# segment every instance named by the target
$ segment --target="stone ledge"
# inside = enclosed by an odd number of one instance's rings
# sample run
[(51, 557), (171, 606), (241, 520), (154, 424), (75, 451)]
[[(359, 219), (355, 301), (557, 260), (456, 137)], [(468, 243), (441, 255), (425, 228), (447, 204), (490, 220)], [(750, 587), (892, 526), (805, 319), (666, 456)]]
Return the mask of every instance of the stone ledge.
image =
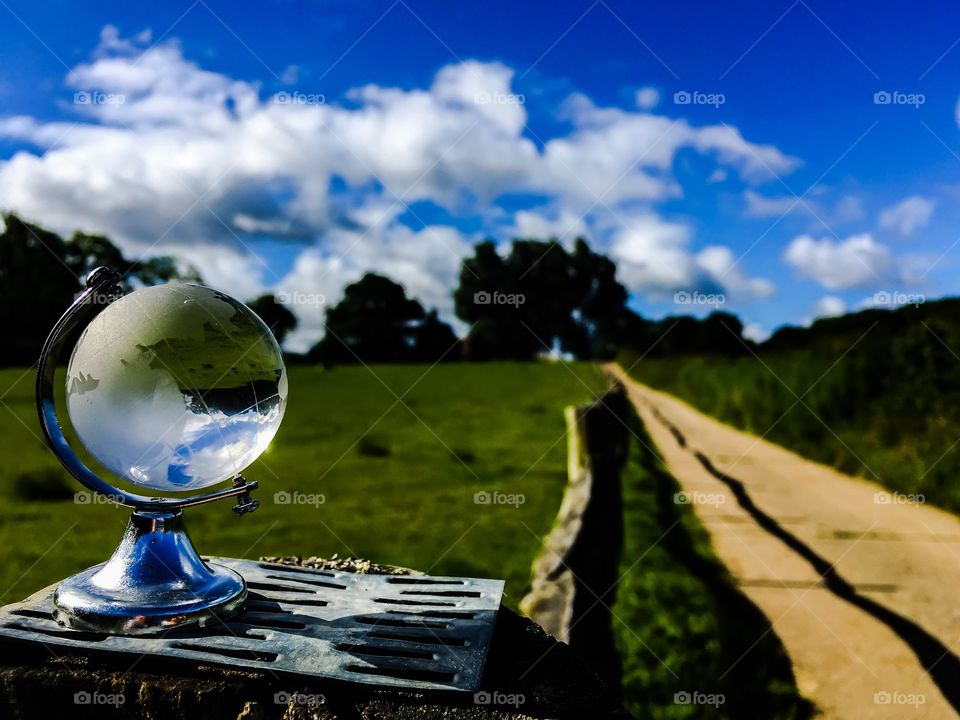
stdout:
[[(609, 689), (564, 645), (545, 633), (538, 625), (506, 608), (500, 608), (481, 690), (497, 698), (497, 703), (479, 705), (471, 694), (414, 692), (327, 681), (288, 680), (274, 675), (183, 664), (158, 658), (96, 660), (86, 656), (66, 654), (51, 646), (0, 645), (0, 718), (30, 719), (63, 716), (74, 718), (195, 718), (233, 720), (355, 720), (375, 718), (438, 720), (528, 718), (629, 718)], [(117, 706), (77, 705), (73, 695), (83, 692), (123, 696), (124, 702)], [(384, 570), (363, 561), (339, 560), (341, 570), (350, 562), (367, 571)], [(317, 558), (291, 558), (291, 565), (328, 562)], [(324, 702), (312, 705), (307, 700), (321, 696)], [(524, 699), (514, 707), (506, 701)]]

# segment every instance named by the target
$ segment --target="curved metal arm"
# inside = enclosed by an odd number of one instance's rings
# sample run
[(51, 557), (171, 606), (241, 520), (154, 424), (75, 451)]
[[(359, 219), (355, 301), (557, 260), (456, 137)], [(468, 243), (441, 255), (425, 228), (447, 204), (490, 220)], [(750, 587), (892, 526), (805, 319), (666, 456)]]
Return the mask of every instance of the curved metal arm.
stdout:
[(36, 400), (38, 414), (42, 431), (51, 449), (68, 472), (86, 487), (117, 504), (147, 511), (168, 511), (202, 504), (229, 497), (238, 497), (236, 510), (240, 514), (254, 510), (259, 503), (251, 500), (249, 494), (259, 485), (237, 476), (232, 487), (215, 492), (183, 498), (157, 498), (124, 491), (102, 479), (85, 466), (68, 444), (56, 414), (54, 384), (57, 363), (65, 342), (75, 329), (86, 326), (114, 299), (122, 294), (119, 275), (106, 267), (100, 267), (91, 272), (87, 279), (87, 288), (74, 302), (57, 322), (45, 341), (37, 367)]

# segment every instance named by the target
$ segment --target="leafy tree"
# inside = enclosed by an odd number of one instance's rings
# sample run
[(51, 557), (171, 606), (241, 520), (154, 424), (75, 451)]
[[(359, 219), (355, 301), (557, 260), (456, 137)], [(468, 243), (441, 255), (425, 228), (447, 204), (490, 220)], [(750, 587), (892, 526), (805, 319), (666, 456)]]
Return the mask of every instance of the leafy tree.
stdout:
[(288, 333), (295, 329), (297, 325), (297, 318), (284, 304), (280, 303), (274, 295), (268, 294), (259, 297), (247, 304), (264, 322), (270, 329), (279, 344), (282, 344)]
[(28, 364), (36, 360), (48, 332), (82, 288), (79, 277), (67, 263), (67, 248), (64, 240), (54, 233), (22, 221), (14, 215), (5, 215), (5, 230), (0, 235), (0, 334), (0, 362), (7, 364)]
[(626, 307), (628, 292), (616, 278), (616, 266), (610, 259), (591, 250), (585, 239), (578, 239), (571, 254), (557, 241), (515, 240), (508, 255), (501, 258), (491, 240), (478, 244), (473, 257), (466, 259), (462, 266), (459, 285), (454, 294), (457, 316), (472, 326), (467, 342), (468, 354), (475, 359), (507, 358), (524, 360), (557, 348), (581, 358), (608, 358), (613, 356), (640, 319)]
[(446, 360), (457, 360), (460, 355), (460, 340), (449, 324), (439, 319), (437, 312), (434, 308), (426, 313), (422, 321), (417, 325), (414, 335), (414, 360), (418, 362), (436, 362)]
[(136, 278), (144, 285), (154, 285), (169, 282), (175, 280), (202, 284), (202, 278), (197, 268), (190, 264), (184, 264), (172, 256), (159, 256), (128, 262), (128, 275)]
[(160, 256), (134, 260), (126, 259), (118, 248), (105, 236), (76, 232), (66, 244), (65, 264), (82, 280), (93, 269), (100, 266), (106, 266), (123, 275), (128, 288), (133, 280), (142, 285), (150, 286), (176, 280), (200, 283), (202, 279), (197, 269), (191, 265), (181, 263), (177, 258), (170, 256)]
[(456, 337), (450, 327), (438, 319), (435, 311), (427, 314), (417, 300), (408, 297), (403, 286), (379, 274), (367, 273), (358, 281), (347, 286), (342, 299), (326, 313), (326, 336), (310, 351), (310, 357), (326, 364), (363, 362), (370, 363), (429, 361), (455, 358), (455, 354), (446, 352), (456, 343)]
[(125, 283), (128, 287), (134, 282), (147, 285), (174, 279), (200, 280), (196, 270), (189, 267), (182, 269), (174, 258), (168, 256), (129, 261), (105, 236), (76, 233), (66, 242), (58, 235), (39, 226), (24, 221), (14, 214), (4, 214), (4, 228), (0, 234), (0, 323), (4, 329), (0, 336), (0, 364), (26, 364), (34, 362), (50, 329), (83, 288), (85, 276), (95, 267), (105, 265), (125, 274)]
[(702, 321), (701, 354), (711, 355), (738, 356), (748, 354), (748, 347), (753, 344), (743, 338), (743, 323), (739, 318), (729, 312), (717, 311), (712, 313)]
[(715, 311), (702, 320), (689, 316), (670, 316), (650, 325), (645, 336), (638, 342), (630, 344), (631, 349), (639, 350), (651, 357), (684, 356), (700, 355), (709, 356), (740, 356), (749, 354), (755, 344), (742, 337), (743, 324), (737, 317), (727, 312)]
[(628, 294), (626, 288), (616, 280), (616, 264), (604, 255), (593, 252), (584, 239), (577, 239), (571, 258), (573, 280), (577, 301), (573, 324), (565, 340), (566, 347), (578, 357), (611, 358), (638, 328), (641, 318), (627, 308)]
[[(525, 320), (538, 324), (529, 318), (530, 311), (519, 312), (518, 303), (520, 290), (515, 267), (511, 268), (497, 252), (493, 241), (487, 241), (476, 245), (474, 257), (465, 259), (460, 274), (460, 282), (454, 293), (455, 311), (458, 317), (473, 326), (466, 341), (469, 357), (482, 360), (500, 358), (529, 359), (542, 349), (534, 330), (525, 328)], [(513, 295), (515, 303), (495, 302), (501, 296), (506, 300)]]
[(743, 324), (737, 317), (729, 313), (717, 311), (702, 319), (689, 316), (668, 316), (658, 321), (650, 321), (636, 316), (627, 323), (633, 329), (624, 333), (625, 340), (621, 349), (628, 349), (650, 358), (666, 357), (709, 356), (735, 357), (749, 355), (757, 345), (743, 337)]
[(124, 272), (129, 265), (118, 248), (103, 235), (92, 235), (76, 231), (65, 247), (65, 262), (76, 277), (83, 278), (96, 267), (105, 266), (119, 273)]
[(689, 316), (671, 317), (655, 322), (643, 318), (627, 307), (629, 292), (616, 278), (616, 264), (609, 258), (592, 250), (583, 238), (576, 240), (570, 253), (556, 241), (514, 240), (507, 256), (501, 256), (491, 240), (476, 245), (474, 255), (464, 261), (454, 296), (457, 316), (472, 326), (465, 344), (468, 357), (478, 360), (501, 358), (527, 360), (547, 351), (560, 350), (581, 359), (608, 359), (627, 348), (652, 357), (695, 354), (733, 356), (747, 354), (754, 345), (742, 337), (743, 324), (730, 313), (716, 312), (702, 320)]

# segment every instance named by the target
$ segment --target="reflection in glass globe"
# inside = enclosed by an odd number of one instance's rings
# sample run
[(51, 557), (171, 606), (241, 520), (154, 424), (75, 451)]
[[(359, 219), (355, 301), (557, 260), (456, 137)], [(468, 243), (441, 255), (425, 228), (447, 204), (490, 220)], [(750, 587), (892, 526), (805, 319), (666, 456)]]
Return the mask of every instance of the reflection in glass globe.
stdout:
[(263, 452), (274, 437), (283, 416), (287, 394), (287, 377), (281, 351), (268, 327), (245, 305), (215, 290), (195, 285), (170, 284), (145, 288), (121, 297), (102, 311), (84, 330), (73, 351), (67, 371), (67, 407), (73, 426), (87, 450), (110, 471), (139, 486), (167, 491), (191, 490), (212, 486), (241, 472)]

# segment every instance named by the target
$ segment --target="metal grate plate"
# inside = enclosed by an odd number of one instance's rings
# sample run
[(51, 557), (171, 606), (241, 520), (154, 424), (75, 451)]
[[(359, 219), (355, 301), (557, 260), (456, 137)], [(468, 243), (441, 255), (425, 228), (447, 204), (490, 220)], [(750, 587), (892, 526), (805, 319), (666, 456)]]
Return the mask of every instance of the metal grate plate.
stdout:
[(51, 616), (54, 585), (19, 603), (0, 608), (0, 639), (33, 642), (90, 652), (161, 656), (195, 662), (396, 687), (472, 691), (479, 685), (504, 585), (500, 580), (404, 575), (373, 575), (312, 569), (227, 558), (210, 559), (237, 571), (246, 579), (250, 593), (245, 612), (227, 621), (208, 624), (205, 628), (180, 629), (153, 636), (127, 637), (75, 631), (60, 627)]

